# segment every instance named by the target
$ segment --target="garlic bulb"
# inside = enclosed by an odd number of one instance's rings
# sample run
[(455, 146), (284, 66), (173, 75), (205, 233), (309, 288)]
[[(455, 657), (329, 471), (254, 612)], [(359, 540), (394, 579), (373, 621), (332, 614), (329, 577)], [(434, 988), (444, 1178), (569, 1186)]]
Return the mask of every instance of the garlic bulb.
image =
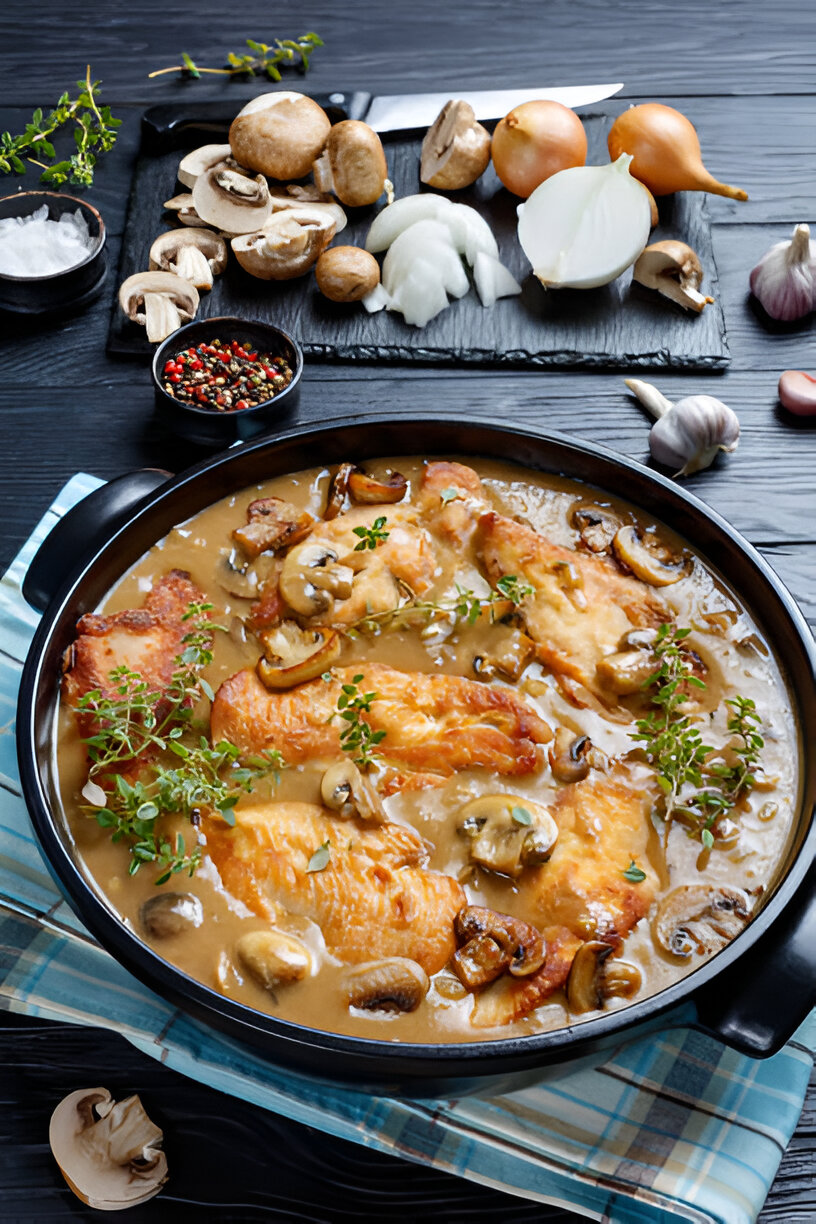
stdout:
[(557, 172), (535, 189), (519, 211), (518, 238), (536, 276), (546, 288), (565, 287), (587, 289), (610, 283), (635, 261), (648, 242), (650, 227), (650, 207), (647, 194), (629, 172), (630, 155), (622, 154), (614, 163), (596, 167), (579, 166)]
[(816, 306), (816, 243), (811, 242), (809, 227), (805, 224), (796, 225), (791, 241), (775, 244), (763, 257), (750, 274), (750, 288), (770, 318), (781, 321), (792, 321), (808, 315)]
[(675, 476), (689, 475), (709, 466), (720, 450), (730, 453), (737, 449), (740, 433), (739, 421), (733, 410), (716, 398), (706, 395), (697, 395), (686, 397), (675, 403), (668, 400), (651, 384), (635, 379), (626, 379), (626, 385), (656, 419), (650, 433), (650, 451), (656, 462), (676, 469)]

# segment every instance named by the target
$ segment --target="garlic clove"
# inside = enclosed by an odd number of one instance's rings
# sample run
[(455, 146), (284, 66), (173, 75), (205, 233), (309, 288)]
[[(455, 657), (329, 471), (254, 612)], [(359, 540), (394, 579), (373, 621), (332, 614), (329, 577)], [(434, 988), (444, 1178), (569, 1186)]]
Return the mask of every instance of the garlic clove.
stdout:
[(719, 451), (730, 453), (737, 449), (740, 433), (740, 425), (736, 413), (721, 401), (708, 395), (697, 395), (686, 397), (672, 404), (651, 384), (634, 379), (626, 381), (626, 385), (657, 419), (650, 432), (650, 452), (657, 463), (675, 469), (675, 476), (687, 476), (711, 466)]
[(791, 240), (775, 244), (763, 257), (749, 275), (750, 289), (770, 318), (779, 321), (790, 322), (810, 314), (816, 305), (816, 244), (810, 240), (810, 229), (805, 223), (796, 226)]
[(804, 416), (816, 415), (816, 378), (802, 371), (786, 370), (780, 377), (778, 387), (779, 398), (784, 408), (795, 415)]

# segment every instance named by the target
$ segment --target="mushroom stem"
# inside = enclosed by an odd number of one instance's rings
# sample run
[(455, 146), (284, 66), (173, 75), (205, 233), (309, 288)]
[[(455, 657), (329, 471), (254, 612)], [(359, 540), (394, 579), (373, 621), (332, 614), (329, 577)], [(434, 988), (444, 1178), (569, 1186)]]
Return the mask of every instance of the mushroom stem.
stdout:
[(144, 308), (147, 338), (151, 343), (159, 343), (179, 328), (183, 322), (178, 309), (171, 299), (166, 295), (158, 293), (146, 293), (144, 299)]
[(213, 273), (209, 261), (201, 250), (193, 245), (180, 246), (175, 262), (175, 270), (178, 275), (189, 281), (199, 289), (211, 289), (213, 284)]
[(651, 413), (658, 420), (666, 414), (673, 406), (672, 402), (667, 399), (655, 386), (639, 379), (625, 379), (625, 384), (636, 397)]

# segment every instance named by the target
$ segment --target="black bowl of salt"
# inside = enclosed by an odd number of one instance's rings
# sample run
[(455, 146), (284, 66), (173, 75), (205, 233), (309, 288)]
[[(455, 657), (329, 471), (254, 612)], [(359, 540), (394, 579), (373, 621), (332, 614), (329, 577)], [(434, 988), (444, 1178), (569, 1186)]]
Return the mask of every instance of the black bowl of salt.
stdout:
[(101, 289), (107, 270), (105, 246), (106, 232), (102, 217), (92, 205), (76, 197), (49, 191), (23, 191), (0, 199), (0, 309), (27, 314), (42, 314), (82, 306), (93, 299)]

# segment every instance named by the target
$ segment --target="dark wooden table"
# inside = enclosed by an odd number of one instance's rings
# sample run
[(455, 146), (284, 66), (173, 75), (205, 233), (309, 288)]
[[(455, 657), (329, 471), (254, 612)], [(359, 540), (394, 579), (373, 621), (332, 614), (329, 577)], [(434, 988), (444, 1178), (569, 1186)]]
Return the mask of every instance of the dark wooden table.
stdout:
[[(699, 128), (706, 162), (720, 179), (746, 187), (749, 203), (711, 199), (716, 255), (733, 363), (727, 375), (661, 376), (657, 380), (672, 399), (699, 389), (718, 395), (740, 412), (743, 439), (737, 454), (687, 483), (763, 551), (813, 622), (816, 618), (816, 549), (813, 427), (783, 414), (775, 388), (781, 369), (813, 366), (812, 324), (770, 332), (747, 299), (747, 272), (771, 243), (789, 235), (795, 222), (813, 220), (816, 174), (813, 132), (816, 109), (816, 19), (807, 0), (772, 8), (762, 0), (689, 0), (681, 7), (663, 0), (562, 0), (444, 5), (425, 0), (406, 5), (318, 1), (275, 11), (259, 0), (228, 7), (206, 0), (180, 7), (153, 0), (131, 5), (45, 0), (35, 9), (13, 0), (5, 8), (0, 45), (0, 127), (17, 131), (35, 106), (49, 106), (90, 64), (123, 126), (116, 149), (100, 165), (88, 199), (100, 208), (108, 226), (112, 272), (103, 297), (83, 314), (39, 325), (5, 316), (0, 323), (0, 566), (5, 567), (62, 484), (80, 468), (108, 478), (144, 464), (179, 470), (198, 457), (153, 419), (149, 372), (142, 365), (106, 359), (104, 347), (128, 186), (144, 106), (161, 101), (235, 96), (240, 88), (217, 77), (183, 84), (171, 76), (147, 80), (149, 70), (177, 62), (182, 51), (216, 66), (247, 37), (268, 40), (314, 29), (326, 40), (304, 85), (313, 91), (361, 89), (382, 93), (530, 85), (625, 80), (625, 100), (664, 100), (680, 107)], [(93, 1080), (120, 1093), (139, 1090), (166, 1131), (173, 1180), (162, 1197), (126, 1216), (131, 1222), (289, 1220), (572, 1221), (574, 1217), (336, 1141), (217, 1094), (169, 1072), (110, 1034), (6, 1016), (0, 1029), (0, 1217), (7, 1222), (93, 1219), (64, 1186), (47, 1148), (47, 1117), (60, 1096)], [(349, 410), (444, 408), (467, 420), (498, 417), (538, 423), (645, 458), (648, 425), (614, 373), (501, 372), (316, 365), (309, 367), (296, 421), (328, 420)], [(761, 1219), (801, 1224), (816, 1220), (816, 1082)]]

